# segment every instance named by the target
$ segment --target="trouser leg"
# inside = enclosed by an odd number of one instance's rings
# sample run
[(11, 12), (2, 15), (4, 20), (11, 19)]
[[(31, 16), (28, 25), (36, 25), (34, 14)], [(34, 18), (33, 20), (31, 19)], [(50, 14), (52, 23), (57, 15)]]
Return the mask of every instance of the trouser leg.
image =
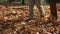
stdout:
[(39, 10), (40, 14), (40, 18), (41, 17), (43, 16), (42, 12), (43, 13), (41, 8), (40, 5), (41, 5), (40, 0), (35, 0), (35, 4)]
[(54, 2), (55, 0), (50, 1), (50, 0), (49, 1), (51, 13), (52, 16), (55, 17), (56, 21), (58, 17), (57, 15), (57, 12), (56, 3)]
[(29, 19), (33, 19), (34, 11), (33, 13), (34, 1), (32, 0), (30, 0), (29, 5)]

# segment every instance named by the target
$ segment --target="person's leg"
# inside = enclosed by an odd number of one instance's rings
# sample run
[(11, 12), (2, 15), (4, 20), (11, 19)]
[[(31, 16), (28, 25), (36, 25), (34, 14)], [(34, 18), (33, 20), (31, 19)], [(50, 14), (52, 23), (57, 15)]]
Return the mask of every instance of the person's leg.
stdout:
[(40, 17), (44, 17), (43, 16), (42, 12), (43, 14), (42, 9), (40, 6), (41, 5), (40, 0), (35, 0), (35, 4), (39, 10), (40, 14)]
[(22, 4), (26, 3), (24, 1), (24, 0), (22, 0)]
[(56, 4), (55, 0), (51, 0), (53, 1), (49, 1), (51, 13), (52, 16), (55, 17), (56, 21), (58, 17), (57, 15), (57, 11)]
[(33, 19), (34, 12), (33, 11), (34, 4), (34, 0), (30, 0), (29, 3), (29, 19)]

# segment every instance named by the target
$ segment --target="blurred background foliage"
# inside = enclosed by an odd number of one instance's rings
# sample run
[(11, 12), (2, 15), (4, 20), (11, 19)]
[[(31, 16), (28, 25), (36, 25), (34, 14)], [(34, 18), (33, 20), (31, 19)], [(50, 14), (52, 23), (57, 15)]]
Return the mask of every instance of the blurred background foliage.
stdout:
[[(8, 2), (6, 1), (13, 2), (21, 2), (23, 3), (29, 0), (0, 0), (0, 2)], [(48, 0), (41, 0), (43, 4), (44, 3), (48, 3), (50, 1)], [(60, 0), (54, 0), (55, 2), (60, 3)]]

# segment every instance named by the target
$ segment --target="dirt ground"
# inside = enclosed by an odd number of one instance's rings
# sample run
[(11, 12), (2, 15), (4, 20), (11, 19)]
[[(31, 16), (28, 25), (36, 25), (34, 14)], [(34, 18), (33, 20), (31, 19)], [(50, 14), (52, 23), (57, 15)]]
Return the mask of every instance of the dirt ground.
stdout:
[[(29, 9), (28, 6), (16, 6), (14, 7), (14, 6), (8, 6), (6, 7), (6, 6), (2, 6), (2, 5), (0, 6), (0, 34), (59, 34), (60, 33), (60, 22), (56, 25), (54, 23), (47, 20), (47, 18), (46, 17), (49, 17), (50, 16), (50, 10), (49, 9), (51, 8), (49, 6), (46, 5), (46, 6), (43, 6), (44, 9), (42, 10), (46, 12), (46, 14), (44, 15), (45, 16), (45, 18), (43, 19), (42, 18), (39, 18), (39, 12), (38, 9), (36, 8), (36, 6), (34, 7), (34, 13), (35, 15), (34, 15), (34, 18), (38, 18), (33, 20), (28, 20), (26, 21), (26, 19), (28, 19), (29, 18)], [(58, 8), (57, 8), (57, 13), (58, 13), (58, 15), (59, 16), (58, 19), (60, 21), (60, 9), (59, 6), (57, 6)], [(47, 22), (45, 20), (47, 20)], [(51, 20), (54, 21), (54, 20)], [(44, 19), (46, 19), (44, 20)], [(57, 22), (55, 21), (55, 22)]]

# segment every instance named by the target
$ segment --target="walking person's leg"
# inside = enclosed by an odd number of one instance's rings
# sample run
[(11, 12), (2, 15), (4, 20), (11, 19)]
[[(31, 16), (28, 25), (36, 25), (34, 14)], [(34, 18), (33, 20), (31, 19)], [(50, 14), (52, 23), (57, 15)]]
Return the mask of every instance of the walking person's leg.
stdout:
[(42, 12), (43, 14), (42, 9), (40, 6), (41, 5), (40, 0), (35, 0), (35, 4), (39, 10), (40, 14), (40, 17), (44, 17), (43, 16)]
[(33, 11), (34, 4), (34, 0), (30, 0), (29, 3), (29, 19), (33, 19), (34, 12)]

